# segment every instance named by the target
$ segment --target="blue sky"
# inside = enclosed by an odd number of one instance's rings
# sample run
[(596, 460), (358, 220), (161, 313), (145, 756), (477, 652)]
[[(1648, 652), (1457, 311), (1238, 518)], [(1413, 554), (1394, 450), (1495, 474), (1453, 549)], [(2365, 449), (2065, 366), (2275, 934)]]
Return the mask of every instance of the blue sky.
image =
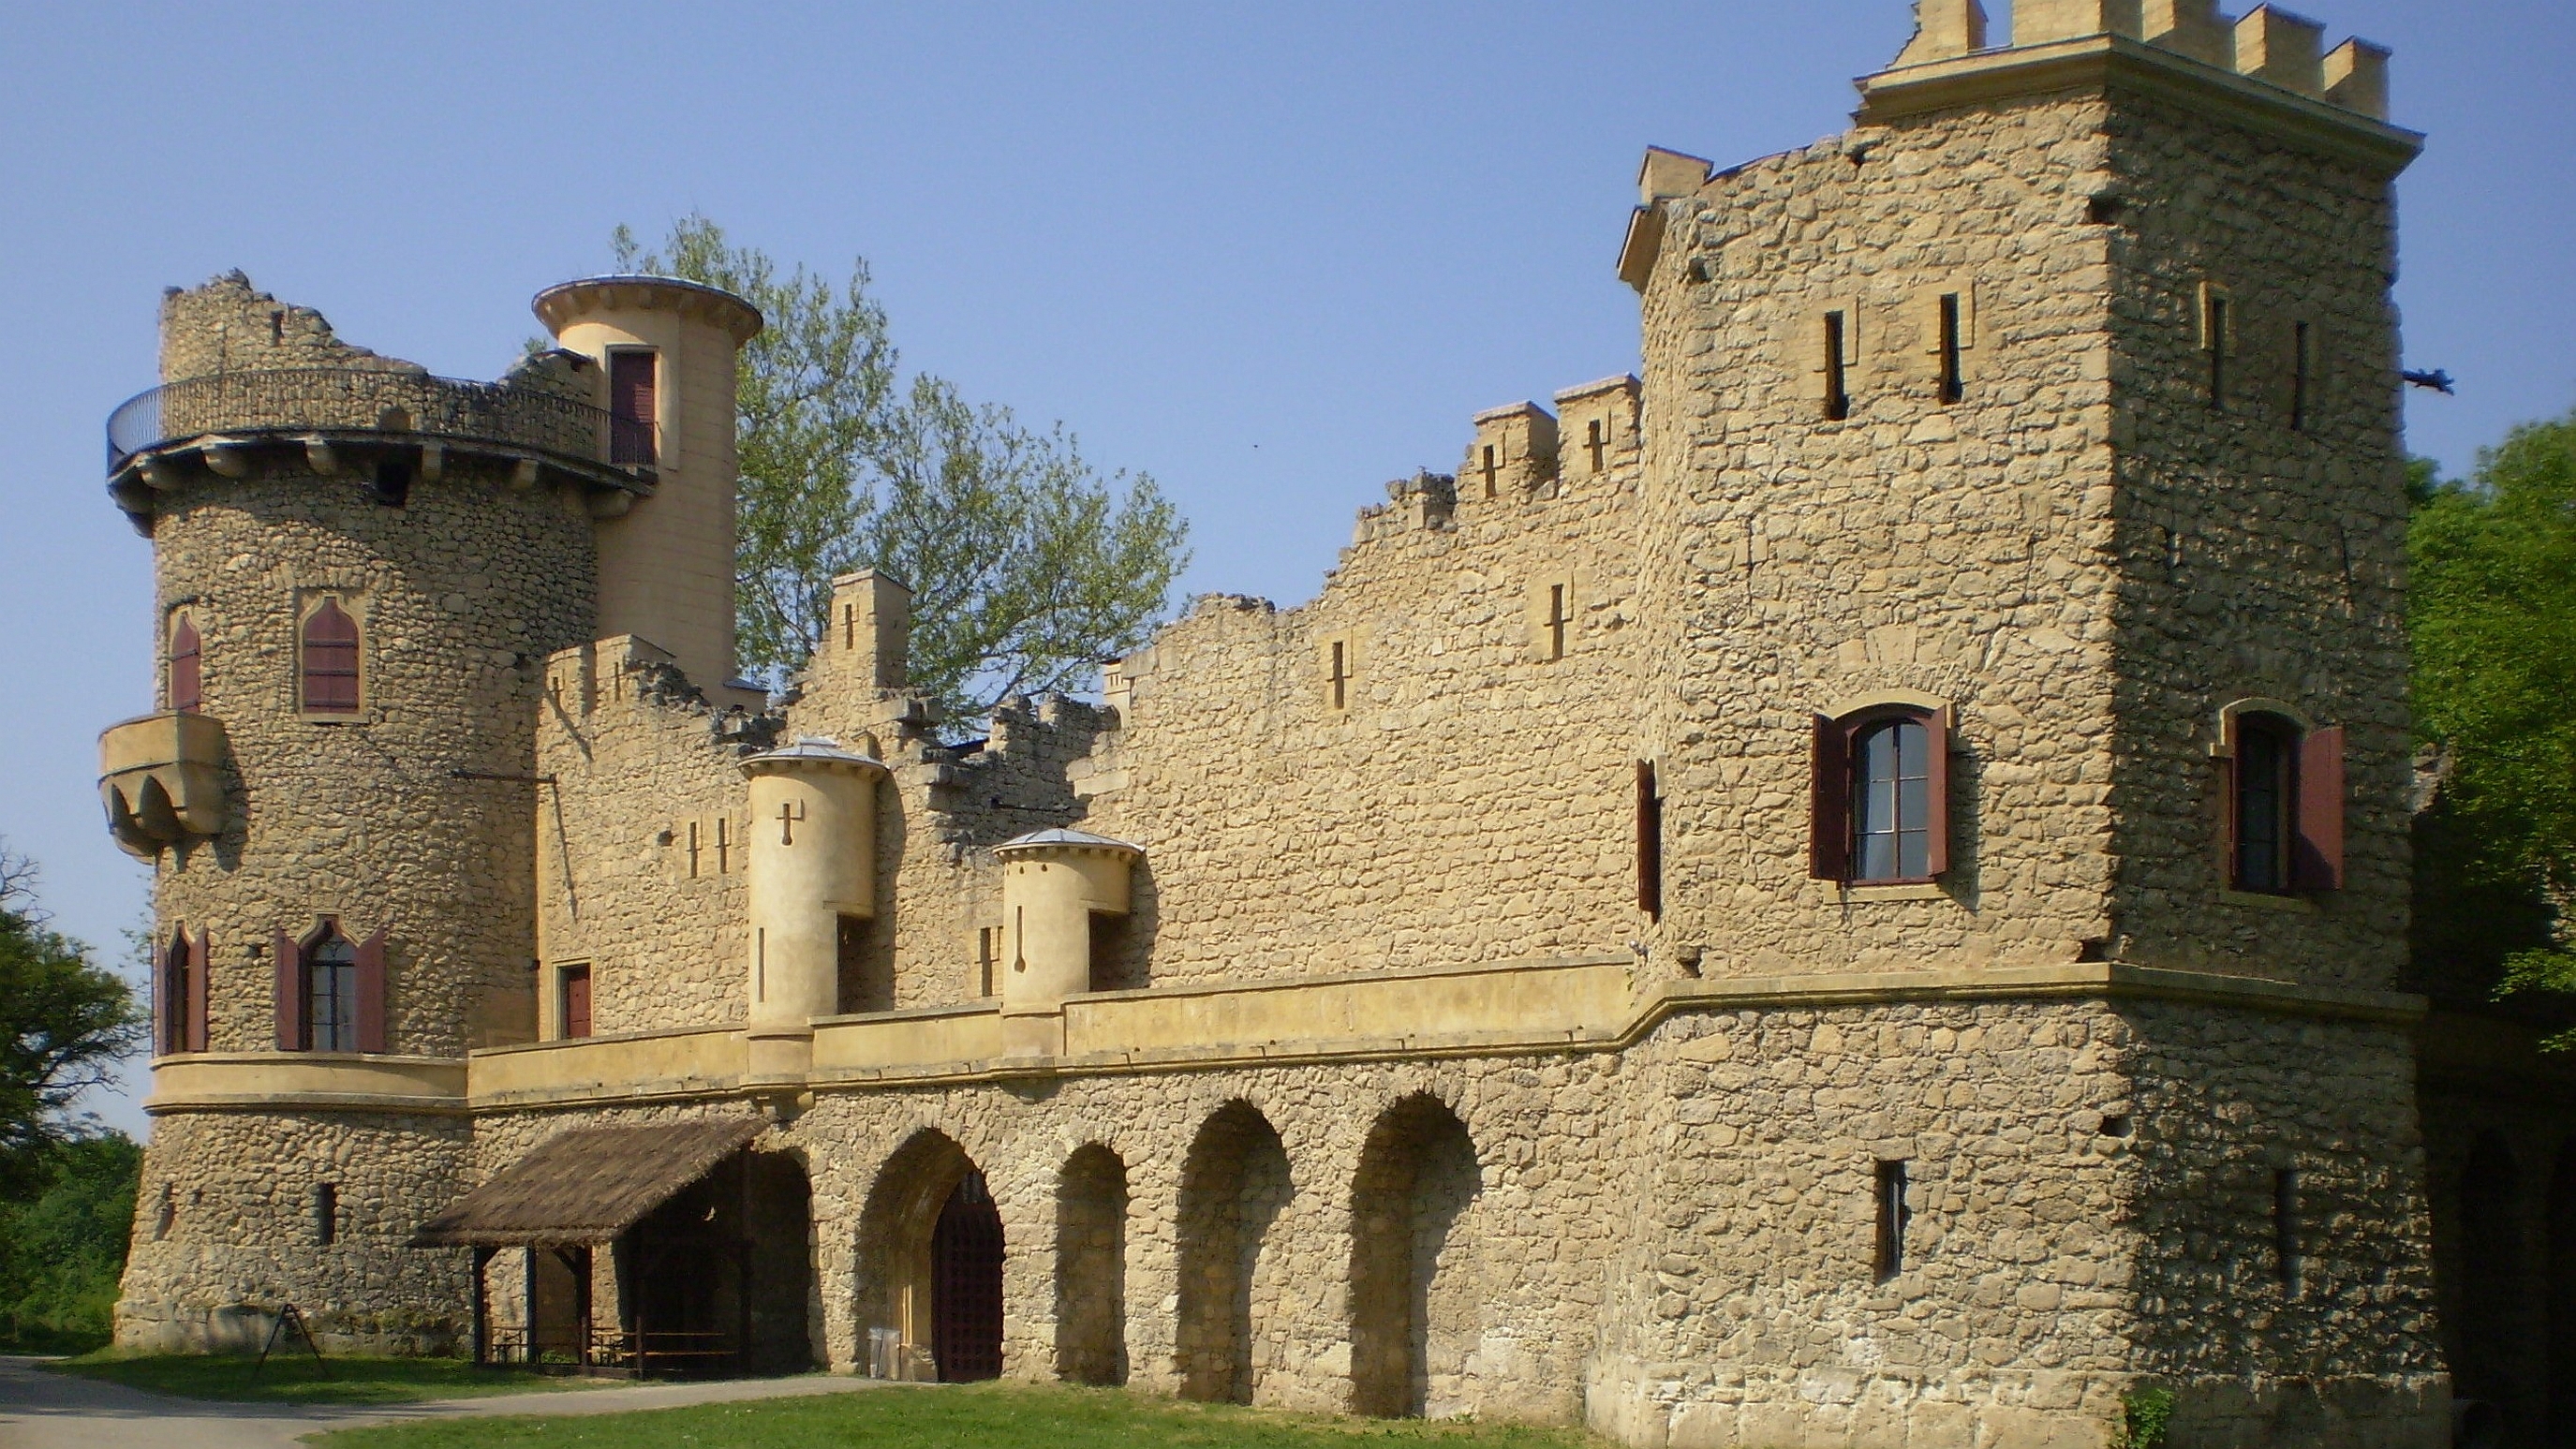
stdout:
[[(154, 382), (157, 292), (238, 266), (279, 297), (321, 309), (348, 339), (459, 376), (494, 376), (535, 329), (526, 300), (546, 283), (605, 269), (616, 223), (650, 236), (695, 209), (777, 256), (838, 272), (865, 254), (907, 363), (1076, 432), (1096, 462), (1152, 472), (1196, 526), (1188, 588), (1306, 599), (1385, 479), (1457, 463), (1474, 411), (1635, 367), (1635, 301), (1611, 271), (1645, 144), (1733, 162), (1807, 143), (1846, 124), (1853, 77), (1883, 66), (1911, 30), (1905, 0), (1717, 0), (1645, 4), (951, 5), (53, 5), (0, 1), (0, 608), (1, 838), (43, 865), (46, 900), (66, 930), (114, 948), (145, 905), (145, 874), (108, 842), (94, 796), (94, 733), (150, 703), (149, 554), (100, 492), (101, 423), (116, 402)], [(2313, 0), (2331, 42), (2354, 32), (2394, 47), (2395, 119), (2432, 137), (2401, 185), (2407, 359), (2456, 374), (2460, 396), (2410, 398), (2410, 445), (2461, 471), (2511, 424), (2576, 406), (2576, 106), (2576, 11), (2559, 0)], [(102, 1106), (130, 1128), (141, 1119), (124, 1097)]]

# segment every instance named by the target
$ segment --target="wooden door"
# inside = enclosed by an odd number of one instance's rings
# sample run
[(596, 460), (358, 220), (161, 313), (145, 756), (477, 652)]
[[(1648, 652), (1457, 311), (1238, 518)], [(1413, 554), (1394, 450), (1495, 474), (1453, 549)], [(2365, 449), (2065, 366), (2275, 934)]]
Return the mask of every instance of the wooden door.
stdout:
[(970, 1171), (950, 1196), (939, 1217), (933, 1237), (933, 1351), (941, 1381), (952, 1382), (998, 1378), (1001, 1370), (1003, 1236), (1001, 1222), (981, 1173)]
[(589, 966), (565, 967), (563, 975), (563, 1035), (567, 1038), (583, 1038), (591, 1035), (591, 975)]

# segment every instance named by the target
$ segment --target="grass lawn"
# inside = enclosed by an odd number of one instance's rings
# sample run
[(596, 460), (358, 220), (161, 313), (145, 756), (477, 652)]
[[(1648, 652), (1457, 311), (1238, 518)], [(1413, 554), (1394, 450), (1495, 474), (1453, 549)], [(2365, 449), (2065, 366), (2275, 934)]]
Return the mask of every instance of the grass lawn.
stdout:
[(327, 1449), (483, 1449), (487, 1446), (597, 1446), (606, 1449), (912, 1449), (1359, 1449), (1427, 1444), (1452, 1449), (1597, 1449), (1602, 1442), (1578, 1430), (1463, 1423), (1332, 1418), (1188, 1403), (1120, 1391), (988, 1384), (947, 1387), (906, 1386), (823, 1396), (610, 1415), (562, 1417), (488, 1417), (339, 1431), (313, 1441)]
[(82, 1375), (156, 1393), (192, 1398), (236, 1401), (365, 1405), (591, 1386), (599, 1381), (551, 1377), (507, 1369), (478, 1369), (459, 1359), (332, 1357), (325, 1372), (308, 1354), (274, 1353), (254, 1376), (251, 1357), (195, 1355), (122, 1356), (101, 1351), (48, 1364), (55, 1371)]

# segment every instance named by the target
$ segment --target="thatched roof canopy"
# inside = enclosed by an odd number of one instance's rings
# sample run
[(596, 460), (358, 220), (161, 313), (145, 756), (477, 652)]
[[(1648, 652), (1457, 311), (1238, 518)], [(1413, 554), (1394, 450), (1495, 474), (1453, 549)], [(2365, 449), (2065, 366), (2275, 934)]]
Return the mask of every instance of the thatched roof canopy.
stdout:
[(765, 1124), (755, 1117), (583, 1128), (555, 1135), (430, 1220), (412, 1237), (413, 1246), (506, 1246), (594, 1243), (611, 1240), (749, 1143)]

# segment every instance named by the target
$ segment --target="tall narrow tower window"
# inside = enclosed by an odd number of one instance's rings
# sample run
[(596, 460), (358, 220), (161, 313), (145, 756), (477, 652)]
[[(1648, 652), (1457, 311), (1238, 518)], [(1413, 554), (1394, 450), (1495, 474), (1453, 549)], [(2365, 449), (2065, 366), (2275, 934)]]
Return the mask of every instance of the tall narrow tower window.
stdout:
[(657, 354), (644, 350), (621, 350), (610, 353), (609, 368), (612, 464), (652, 466), (658, 462), (656, 432), (658, 400)]
[(1636, 808), (1636, 860), (1638, 905), (1650, 921), (1660, 921), (1663, 905), (1663, 803), (1654, 763), (1640, 760), (1635, 767)]
[(2225, 293), (2214, 288), (2207, 293), (2204, 303), (2205, 348), (2209, 361), (2208, 384), (2208, 404), (2214, 410), (2223, 411), (2226, 405), (2227, 369), (2229, 350), (2229, 334), (2232, 324), (2230, 299)]
[(1909, 1198), (1909, 1173), (1906, 1161), (1881, 1160), (1875, 1165), (1875, 1233), (1874, 1269), (1876, 1278), (1883, 1282), (1903, 1272), (1906, 1260), (1906, 1239), (1912, 1213)]
[(1483, 445), (1481, 452), (1481, 471), (1483, 479), (1485, 497), (1490, 498), (1496, 497), (1498, 465), (1495, 446)]
[(1341, 641), (1333, 641), (1330, 647), (1330, 667), (1329, 682), (1332, 707), (1337, 710), (1347, 708), (1347, 687), (1350, 677), (1347, 666), (1346, 645)]
[(2234, 753), (2233, 850), (2233, 887), (2241, 891), (2279, 894), (2288, 890), (2291, 822), (2295, 799), (2296, 726), (2273, 716), (2246, 716), (2238, 721)]
[(2291, 1297), (2299, 1294), (2303, 1273), (2300, 1224), (2299, 1177), (2295, 1169), (2277, 1169), (2274, 1175), (2274, 1229), (2276, 1277), (2283, 1288)]
[(191, 615), (184, 611), (175, 615), (169, 639), (167, 685), (169, 709), (175, 712), (199, 712), (203, 704), (200, 636)]
[(1953, 405), (1963, 399), (1961, 311), (1961, 298), (1955, 292), (1939, 297), (1939, 339), (1940, 373), (1939, 402)]
[(1846, 353), (1847, 319), (1842, 311), (1829, 311), (1823, 318), (1824, 342), (1825, 415), (1828, 420), (1843, 420), (1848, 418), (1850, 410)]
[(1590, 457), (1591, 471), (1597, 474), (1603, 470), (1606, 444), (1603, 421), (1594, 418), (1587, 423), (1587, 445)]
[(301, 708), (308, 714), (356, 714), (360, 705), (360, 631), (356, 619), (344, 609), (338, 599), (326, 597), (303, 621), (300, 640)]

